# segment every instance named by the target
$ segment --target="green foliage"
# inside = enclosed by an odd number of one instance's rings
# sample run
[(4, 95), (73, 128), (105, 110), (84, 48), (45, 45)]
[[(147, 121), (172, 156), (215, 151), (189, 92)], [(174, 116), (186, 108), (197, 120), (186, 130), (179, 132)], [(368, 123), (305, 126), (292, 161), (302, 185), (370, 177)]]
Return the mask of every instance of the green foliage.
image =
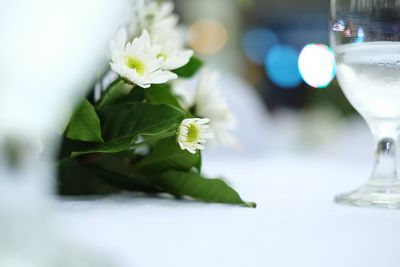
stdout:
[(257, 204), (243, 201), (237, 192), (220, 179), (211, 179), (202, 177), (199, 173), (175, 171), (173, 170), (156, 177), (152, 178), (153, 182), (166, 191), (175, 196), (181, 197), (182, 196), (187, 196), (209, 202), (233, 204), (238, 204), (255, 208)]
[(72, 194), (76, 195), (87, 194), (102, 194), (113, 193), (119, 190), (138, 191), (152, 194), (157, 193), (165, 192), (179, 198), (186, 197), (207, 202), (234, 204), (242, 205), (248, 207), (256, 207), (255, 203), (247, 202), (242, 199), (236, 191), (222, 180), (217, 178), (213, 179), (205, 178), (197, 172), (178, 170), (174, 168), (184, 168), (189, 169), (195, 162), (178, 165), (171, 165), (169, 169), (165, 168), (168, 162), (175, 162), (168, 157), (164, 159), (159, 158), (157, 162), (163, 166), (159, 170), (158, 165), (152, 165), (158, 171), (147, 173), (147, 167), (145, 173), (139, 171), (135, 164), (128, 160), (122, 160), (116, 155), (109, 154), (96, 158), (88, 159), (86, 164), (80, 162), (75, 159), (71, 164), (75, 170), (82, 174), (86, 174), (85, 179), (90, 179), (90, 183), (86, 180), (82, 182), (77, 177), (76, 173), (64, 170), (63, 169), (59, 185), (60, 191), (64, 194)]
[(181, 107), (177, 98), (172, 92), (171, 90), (171, 86), (168, 84), (163, 84), (159, 85), (153, 84), (150, 88), (146, 89), (145, 94), (146, 92), (146, 99), (149, 103), (160, 104), (168, 104), (178, 108), (182, 108)]
[(59, 194), (64, 195), (102, 195), (115, 193), (121, 190), (114, 186), (99, 178), (98, 173), (94, 171), (90, 164), (88, 164), (85, 160), (79, 159), (74, 159), (65, 167), (59, 169), (58, 182), (58, 190)]
[(172, 71), (174, 72), (180, 77), (185, 78), (189, 78), (193, 76), (203, 65), (203, 63), (200, 59), (196, 57), (192, 57), (188, 63), (184, 66)]
[[(60, 155), (58, 184), (60, 193), (66, 195), (110, 194), (121, 190), (138, 191), (152, 194), (163, 193), (168, 193), (180, 198), (187, 197), (208, 202), (212, 202), (243, 205), (249, 207), (255, 207), (255, 203), (249, 203), (242, 200), (237, 192), (220, 179), (207, 179), (201, 175), (201, 153), (192, 154), (180, 148), (176, 140), (176, 134), (178, 126), (187, 115), (182, 109), (176, 96), (172, 93), (171, 86), (167, 84), (154, 85), (147, 89), (136, 87), (129, 87), (123, 79), (118, 79), (106, 90), (97, 105), (93, 107), (87, 100), (78, 108), (70, 122), (65, 135)], [(200, 60), (193, 58), (188, 65), (177, 71), (181, 76), (189, 77), (197, 71), (202, 64)], [(148, 153), (137, 153), (138, 148), (148, 148)]]
[(133, 140), (138, 134), (149, 135), (154, 135), (161, 134), (174, 128), (184, 119), (185, 112), (169, 105), (161, 104), (154, 104), (135, 102), (129, 102), (125, 103), (113, 105), (101, 110), (101, 118), (103, 126), (103, 133), (105, 140), (110, 141), (119, 140), (127, 138)]
[(184, 119), (185, 112), (171, 106), (163, 104), (158, 105), (138, 102), (125, 102), (127, 103), (114, 104), (106, 107), (101, 110), (100, 115), (103, 126), (102, 132), (106, 141), (101, 144), (92, 145), (82, 144), (75, 144), (69, 149), (69, 153), (66, 153), (68, 158), (72, 158), (87, 154), (100, 153), (116, 153), (134, 148), (136, 139), (139, 135), (156, 137), (165, 133), (176, 129), (177, 125)]
[(157, 174), (162, 173), (172, 169), (175, 170), (185, 171), (189, 171), (194, 168), (198, 173), (201, 170), (198, 167), (201, 160), (200, 151), (193, 155), (185, 150), (181, 150), (174, 137), (171, 138), (166, 138), (161, 140), (157, 143), (155, 145), (152, 152), (146, 157), (135, 165), (133, 169), (134, 173), (148, 174), (146, 175)]
[(134, 143), (133, 145), (134, 137), (130, 138), (127, 138), (106, 142), (102, 144), (94, 146), (87, 146), (85, 145), (75, 150), (71, 150), (69, 155), (68, 158), (73, 158), (84, 155), (98, 153), (116, 153), (134, 148), (135, 147)]
[(103, 139), (101, 133), (100, 121), (94, 108), (90, 102), (85, 99), (73, 115), (71, 119), (68, 127), (66, 132), (66, 136), (71, 139), (76, 140), (91, 142), (103, 142)]
[(98, 103), (97, 108), (100, 109), (105, 106), (111, 104), (122, 97), (128, 95), (129, 91), (129, 87), (133, 87), (127, 84), (126, 84), (124, 80), (120, 78), (118, 79), (112, 83), (103, 95)]

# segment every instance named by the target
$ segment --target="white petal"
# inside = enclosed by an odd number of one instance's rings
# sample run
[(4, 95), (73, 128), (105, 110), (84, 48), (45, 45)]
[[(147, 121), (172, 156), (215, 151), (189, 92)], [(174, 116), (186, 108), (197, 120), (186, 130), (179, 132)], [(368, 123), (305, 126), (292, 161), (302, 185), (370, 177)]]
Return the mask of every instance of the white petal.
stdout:
[(163, 71), (159, 70), (159, 71), (154, 72), (149, 75), (148, 78), (151, 83), (158, 84), (165, 83), (170, 80), (177, 79), (178, 77), (176, 74), (168, 71)]
[(194, 146), (198, 149), (203, 150), (205, 147), (204, 146), (199, 144), (195, 144)]
[(182, 142), (178, 142), (179, 145), (182, 150), (185, 150), (185, 147)]
[(145, 29), (144, 29), (140, 38), (144, 43), (145, 44), (145, 48), (147, 49), (151, 49), (151, 41), (150, 36), (147, 30)]
[(161, 17), (165, 17), (169, 15), (173, 12), (174, 6), (175, 5), (171, 2), (169, 1), (167, 2), (163, 2), (159, 7), (158, 16)]
[(186, 148), (190, 153), (195, 154), (196, 154), (196, 150), (192, 148)]
[(201, 125), (205, 124), (210, 122), (210, 119), (208, 118), (205, 118), (201, 119), (197, 119), (197, 123)]

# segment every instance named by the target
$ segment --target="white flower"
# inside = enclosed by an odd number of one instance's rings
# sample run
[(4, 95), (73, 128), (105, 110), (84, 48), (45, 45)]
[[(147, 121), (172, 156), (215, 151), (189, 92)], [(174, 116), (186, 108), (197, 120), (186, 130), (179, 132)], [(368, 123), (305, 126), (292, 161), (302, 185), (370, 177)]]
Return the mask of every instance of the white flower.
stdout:
[(182, 48), (185, 46), (186, 41), (185, 36), (185, 32), (180, 28), (178, 24), (179, 20), (176, 15), (173, 14), (169, 16), (162, 19), (158, 21), (154, 21), (150, 28), (151, 30), (151, 34), (153, 42), (158, 43), (164, 43), (167, 41), (172, 40), (177, 43), (177, 47)]
[(161, 47), (161, 51), (159, 54), (159, 58), (163, 59), (163, 63), (162, 68), (164, 70), (173, 70), (181, 67), (187, 64), (192, 56), (193, 56), (193, 51), (191, 50), (180, 49), (174, 41), (170, 40), (160, 45), (162, 46)]
[(181, 67), (187, 64), (193, 55), (193, 51), (185, 48), (185, 40), (183, 32), (178, 27), (178, 17), (172, 13), (174, 8), (173, 3), (168, 1), (160, 3), (153, 1), (139, 0), (136, 5), (134, 16), (134, 20), (131, 25), (130, 30), (131, 36), (137, 36), (139, 32), (145, 29), (149, 32), (153, 44), (161, 46), (161, 50), (159, 56), (163, 61), (162, 70), (173, 70)]
[(145, 29), (149, 31), (152, 36), (155, 31), (163, 32), (161, 36), (165, 36), (167, 38), (159, 41), (164, 41), (170, 38), (169, 36), (170, 32), (174, 32), (177, 27), (178, 22), (178, 18), (173, 12), (174, 7), (173, 2), (167, 1), (160, 3), (156, 1), (152, 0), (137, 0), (134, 9), (132, 16), (133, 20), (131, 23), (129, 30), (132, 37), (136, 37)]
[(232, 132), (236, 127), (236, 119), (230, 110), (229, 106), (221, 93), (218, 84), (218, 73), (205, 70), (203, 70), (199, 77), (189, 81), (179, 80), (175, 82), (173, 88), (175, 93), (181, 97), (181, 105), (188, 110), (194, 110), (195, 115), (200, 117), (209, 118), (210, 120), (210, 128), (215, 137), (214, 140), (222, 146), (238, 147), (238, 143)]
[(203, 144), (213, 137), (213, 134), (209, 130), (209, 125), (206, 124), (211, 120), (207, 118), (200, 119), (198, 118), (193, 118), (191, 119), (184, 119), (181, 123), (178, 129), (177, 134), (177, 140), (181, 149), (184, 150), (188, 150), (190, 153), (195, 154), (197, 149), (201, 150), (205, 147), (201, 144)]
[(165, 83), (170, 80), (177, 78), (177, 75), (171, 72), (162, 70), (162, 66), (165, 62), (159, 56), (162, 47), (156, 45), (152, 45), (150, 39), (148, 32), (144, 30), (141, 36), (127, 43), (127, 35), (126, 30), (122, 29), (118, 32), (116, 40), (111, 40), (110, 45), (111, 57), (112, 61), (110, 64), (113, 71), (117, 73), (122, 77), (141, 87), (146, 88), (150, 87), (153, 84), (158, 84)]

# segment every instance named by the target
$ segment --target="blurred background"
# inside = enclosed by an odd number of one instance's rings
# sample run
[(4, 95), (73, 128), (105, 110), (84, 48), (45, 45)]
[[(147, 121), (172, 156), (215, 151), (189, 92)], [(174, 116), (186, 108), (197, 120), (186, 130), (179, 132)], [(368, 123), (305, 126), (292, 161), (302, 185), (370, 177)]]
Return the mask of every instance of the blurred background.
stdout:
[[(188, 38), (192, 48), (206, 60), (215, 66), (242, 75), (255, 88), (264, 101), (269, 110), (274, 111), (281, 108), (286, 108), (298, 110), (315, 106), (326, 102), (346, 115), (353, 112), (349, 105), (344, 99), (335, 81), (331, 82), (335, 75), (334, 63), (329, 55), (330, 49), (316, 44), (329, 45), (328, 19), (329, 1), (313, 0), (292, 1), (288, 0), (221, 0), (217, 1), (209, 0), (200, 1), (190, 0), (175, 0), (180, 14), (185, 24), (189, 26)], [(300, 53), (308, 45), (309, 50), (300, 66), (298, 64)], [(314, 67), (314, 77), (307, 73)]]
[[(265, 146), (269, 149), (276, 147), (288, 149), (303, 150), (317, 149), (327, 145), (339, 153), (351, 153), (355, 151), (344, 139), (354, 142), (352, 136), (358, 136), (362, 141), (358, 146), (370, 148), (368, 130), (344, 96), (335, 78), (336, 70), (333, 53), (329, 46), (329, 0), (323, 0), (217, 0), (175, 0), (177, 12), (187, 29), (187, 38), (191, 48), (213, 68), (223, 72), (223, 89), (238, 118), (238, 138), (247, 150), (260, 150), (260, 144), (253, 141), (261, 137), (250, 133), (256, 131), (263, 133)], [(266, 121), (265, 128), (260, 125), (262, 120)], [(342, 141), (346, 144), (338, 146)]]

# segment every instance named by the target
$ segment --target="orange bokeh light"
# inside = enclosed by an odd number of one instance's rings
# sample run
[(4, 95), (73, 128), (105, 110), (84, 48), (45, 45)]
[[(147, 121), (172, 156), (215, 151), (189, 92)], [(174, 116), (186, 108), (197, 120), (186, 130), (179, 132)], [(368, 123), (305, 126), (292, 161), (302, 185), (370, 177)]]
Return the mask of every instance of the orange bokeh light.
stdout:
[(224, 26), (219, 22), (214, 20), (205, 19), (203, 20), (199, 20), (193, 23), (190, 28), (188, 34), (188, 42), (191, 47), (197, 52), (206, 55), (214, 54), (221, 50), (227, 43), (228, 39), (228, 35), (226, 30)]

